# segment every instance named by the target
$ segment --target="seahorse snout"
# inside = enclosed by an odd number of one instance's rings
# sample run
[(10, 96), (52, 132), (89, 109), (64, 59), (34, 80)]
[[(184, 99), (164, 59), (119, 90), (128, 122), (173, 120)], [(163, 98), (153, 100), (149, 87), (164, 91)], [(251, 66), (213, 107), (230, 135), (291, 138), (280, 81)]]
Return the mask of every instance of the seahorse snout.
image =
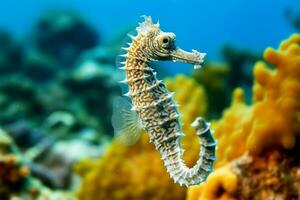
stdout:
[(195, 50), (192, 50), (192, 52), (188, 52), (179, 48), (177, 48), (177, 49), (171, 52), (171, 59), (174, 61), (185, 62), (191, 64), (195, 66), (195, 68), (200, 68), (204, 61), (205, 53), (201, 53)]

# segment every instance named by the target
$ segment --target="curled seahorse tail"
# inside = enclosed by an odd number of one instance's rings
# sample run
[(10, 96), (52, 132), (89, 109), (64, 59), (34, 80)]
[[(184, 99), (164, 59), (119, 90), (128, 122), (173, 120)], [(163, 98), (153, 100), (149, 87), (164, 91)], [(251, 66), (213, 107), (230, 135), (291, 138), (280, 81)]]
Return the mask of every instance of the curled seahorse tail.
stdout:
[(196, 133), (199, 138), (201, 146), (200, 152), (199, 159), (195, 165), (191, 168), (187, 167), (182, 159), (183, 152), (180, 146), (180, 137), (172, 141), (168, 144), (168, 149), (160, 150), (160, 152), (162, 155), (165, 166), (171, 177), (175, 182), (181, 185), (188, 186), (193, 185), (197, 185), (205, 181), (207, 177), (213, 169), (213, 164), (215, 160), (215, 151), (216, 143), (212, 136), (210, 128), (210, 124), (206, 123), (204, 119), (199, 117), (191, 125), (196, 129)]

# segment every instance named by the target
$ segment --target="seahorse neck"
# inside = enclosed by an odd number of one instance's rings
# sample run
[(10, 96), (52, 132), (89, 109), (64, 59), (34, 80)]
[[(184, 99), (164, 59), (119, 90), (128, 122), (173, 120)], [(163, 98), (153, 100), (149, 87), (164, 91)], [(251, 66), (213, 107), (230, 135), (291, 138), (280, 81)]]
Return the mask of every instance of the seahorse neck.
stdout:
[(127, 54), (127, 59), (125, 65), (125, 69), (135, 69), (139, 70), (148, 69), (150, 68), (150, 64), (151, 60), (149, 59), (145, 53), (147, 49), (138, 43), (142, 40), (141, 39), (137, 39), (133, 41), (128, 49)]

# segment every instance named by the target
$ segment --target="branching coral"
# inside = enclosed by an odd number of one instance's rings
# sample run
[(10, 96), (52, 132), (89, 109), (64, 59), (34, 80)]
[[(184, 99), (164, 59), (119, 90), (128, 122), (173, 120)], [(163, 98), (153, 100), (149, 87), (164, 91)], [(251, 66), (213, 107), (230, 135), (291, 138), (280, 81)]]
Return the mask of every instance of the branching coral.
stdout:
[[(300, 39), (300, 35), (292, 35), (289, 39), (283, 42), (277, 51), (271, 48), (267, 48), (264, 53), (264, 59), (277, 69), (272, 69), (264, 62), (258, 62), (255, 66), (254, 71), (255, 83), (253, 87), (253, 102), (251, 106), (247, 106), (244, 102), (243, 92), (240, 88), (235, 90), (231, 107), (224, 112), (221, 120), (212, 123), (216, 131), (215, 136), (218, 141), (217, 162), (215, 167), (218, 169), (208, 177), (207, 183), (198, 188), (190, 189), (189, 200), (198, 199), (229, 199), (235, 197), (234, 199), (287, 199), (298, 198), (299, 194), (294, 190), (300, 185), (299, 170), (290, 160), (296, 159), (289, 150), (295, 149), (300, 131), (300, 122), (299, 118), (300, 108)], [(234, 188), (231, 188), (235, 195), (230, 195), (230, 191), (226, 190), (226, 183), (214, 178), (220, 172), (224, 176), (229, 173), (223, 171), (228, 167), (241, 184)], [(206, 191), (213, 191), (213, 196), (206, 198)], [(235, 162), (230, 162), (237, 158)]]
[[(83, 161), (75, 167), (84, 178), (82, 186), (79, 192), (79, 199), (83, 200), (114, 199), (120, 200), (125, 199), (138, 200), (142, 199), (145, 200), (149, 199), (166, 200), (170, 199), (175, 200), (184, 198), (186, 189), (174, 184), (166, 172), (159, 154), (155, 150), (153, 145), (149, 143), (148, 135), (144, 134), (135, 146), (125, 146), (114, 141), (107, 152), (98, 164), (90, 161)], [(183, 144), (188, 146), (188, 150), (184, 157), (188, 164), (192, 165), (197, 159), (199, 144), (193, 142), (197, 140), (193, 132), (194, 130), (190, 125), (196, 116), (203, 115), (206, 109), (206, 99), (204, 89), (190, 78), (180, 75), (174, 79), (170, 79), (165, 82), (170, 90), (175, 92), (175, 98), (181, 106), (179, 108), (184, 117), (182, 119), (185, 123), (184, 127), (186, 135), (183, 139)]]

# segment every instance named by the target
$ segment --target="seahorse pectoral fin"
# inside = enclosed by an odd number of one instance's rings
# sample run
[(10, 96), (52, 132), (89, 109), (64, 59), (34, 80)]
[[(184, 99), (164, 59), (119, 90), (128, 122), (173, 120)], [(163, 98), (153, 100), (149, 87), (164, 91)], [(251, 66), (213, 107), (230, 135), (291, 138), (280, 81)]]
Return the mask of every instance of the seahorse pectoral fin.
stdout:
[(113, 108), (112, 123), (114, 130), (115, 139), (119, 141), (120, 143), (128, 145), (132, 145), (136, 143), (139, 138), (140, 135), (143, 131), (143, 127), (139, 118), (138, 114), (132, 108), (131, 104), (124, 98), (120, 97), (116, 97), (113, 104)]

